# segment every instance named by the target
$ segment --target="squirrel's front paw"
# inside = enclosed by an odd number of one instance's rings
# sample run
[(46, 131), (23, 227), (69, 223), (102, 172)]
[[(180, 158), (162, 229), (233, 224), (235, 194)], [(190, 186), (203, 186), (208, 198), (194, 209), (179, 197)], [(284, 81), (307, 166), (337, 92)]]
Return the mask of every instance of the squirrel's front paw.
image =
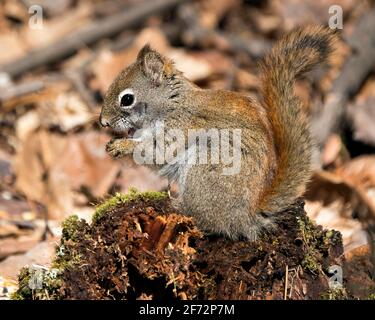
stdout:
[(117, 140), (111, 139), (106, 145), (106, 151), (110, 156), (114, 158), (118, 158), (119, 157), (121, 153), (117, 145), (118, 144)]
[(106, 151), (111, 157), (115, 158), (119, 158), (132, 153), (133, 151), (133, 145), (129, 140), (123, 139), (112, 139), (107, 143), (106, 147)]

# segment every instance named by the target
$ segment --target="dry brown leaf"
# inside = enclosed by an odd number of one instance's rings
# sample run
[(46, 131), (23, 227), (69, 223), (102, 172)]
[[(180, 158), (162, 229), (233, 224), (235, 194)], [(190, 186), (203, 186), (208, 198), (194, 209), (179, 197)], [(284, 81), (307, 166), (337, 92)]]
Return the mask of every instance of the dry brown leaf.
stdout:
[(332, 134), (327, 140), (321, 153), (321, 164), (325, 167), (329, 166), (336, 168), (342, 165), (350, 160), (350, 156), (342, 141), (340, 136), (336, 134)]
[(47, 101), (42, 101), (39, 106), (38, 110), (40, 122), (45, 127), (59, 127), (61, 130), (66, 132), (79, 126), (83, 126), (92, 119), (93, 115), (78, 93), (72, 91), (70, 92), (59, 93), (56, 97), (53, 104), (51, 104)]
[(341, 139), (339, 135), (335, 134), (333, 134), (328, 138), (321, 155), (322, 163), (323, 165), (327, 165), (335, 161), (337, 158), (341, 148)]
[(194, 81), (202, 80), (212, 74), (215, 69), (206, 61), (197, 55), (188, 54), (183, 50), (173, 50), (169, 52), (168, 57), (172, 59), (175, 63), (176, 68), (182, 72), (189, 80)]
[(16, 131), (16, 135), (19, 140), (23, 142), (32, 132), (39, 128), (40, 124), (41, 124), (39, 116), (37, 111), (29, 111), (23, 115), (18, 118), (16, 124), (15, 123)]
[[(0, 274), (5, 277), (16, 281), (20, 269), (26, 266), (31, 266), (35, 264), (40, 266), (47, 267), (49, 266), (55, 253), (57, 242), (58, 244), (58, 238), (55, 238), (48, 241), (32, 243), (32, 242), (29, 243), (27, 252), (21, 255), (11, 256), (6, 259), (0, 263)], [(14, 245), (17, 246), (18, 242)]]
[(51, 217), (58, 218), (72, 213), (74, 206), (74, 200), (73, 191), (85, 186), (89, 188), (93, 195), (100, 197), (107, 192), (115, 179), (119, 169), (119, 163), (112, 161), (105, 152), (105, 144), (108, 140), (107, 135), (93, 132), (64, 136), (50, 133), (43, 130), (30, 135), (25, 143), (21, 145), (15, 161), (15, 170), (17, 174), (16, 187), (30, 199), (38, 201), (47, 205)]
[(25, 253), (38, 243), (40, 239), (38, 236), (32, 234), (30, 235), (25, 235), (15, 238), (11, 238), (11, 237), (3, 239), (0, 239), (0, 261), (7, 257), (18, 254)]
[(340, 167), (335, 170), (335, 173), (339, 175), (344, 179), (348, 181), (354, 185), (359, 185), (365, 189), (370, 189), (375, 188), (375, 155), (364, 155), (354, 159)]
[(354, 102), (348, 106), (347, 112), (348, 116), (352, 123), (354, 139), (370, 144), (375, 147), (375, 82), (375, 78), (373, 77), (367, 81), (364, 86), (359, 93), (358, 93)]
[(73, 91), (70, 83), (63, 81), (54, 83), (37, 93), (30, 94), (12, 99), (5, 104), (4, 108), (10, 110), (18, 106), (27, 105), (34, 105), (38, 107), (25, 113), (18, 118), (15, 125), (16, 129), (16, 135), (19, 140), (23, 141), (30, 132), (34, 131), (41, 126), (45, 128), (55, 127), (65, 132), (84, 125), (96, 119), (93, 113), (77, 92)]
[[(148, 169), (134, 165), (131, 159), (120, 161), (114, 161), (105, 153), (105, 145), (110, 138), (105, 134), (93, 131), (76, 134), (62, 135), (50, 133), (47, 131), (41, 130), (31, 134), (21, 146), (15, 161), (15, 170), (17, 174), (16, 187), (30, 199), (41, 202), (47, 206), (51, 218), (61, 218), (76, 211), (76, 205), (82, 202), (76, 192), (83, 188), (96, 198), (104, 197), (114, 184), (118, 185), (121, 191), (125, 191), (132, 186), (137, 187), (142, 190), (159, 190), (166, 187), (166, 183)], [(116, 178), (121, 170), (123, 178)]]
[(136, 52), (133, 50), (129, 51), (127, 50), (117, 53), (113, 53), (107, 49), (103, 49), (99, 54), (92, 65), (92, 72), (94, 77), (90, 84), (90, 85), (94, 90), (98, 90), (104, 95), (112, 82), (119, 73), (122, 70), (133, 61), (136, 57)]

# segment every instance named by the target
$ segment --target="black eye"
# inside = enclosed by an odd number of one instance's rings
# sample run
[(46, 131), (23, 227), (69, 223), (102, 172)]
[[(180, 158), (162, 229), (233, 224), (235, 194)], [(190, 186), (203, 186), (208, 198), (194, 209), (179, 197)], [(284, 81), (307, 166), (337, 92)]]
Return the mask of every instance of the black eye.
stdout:
[(134, 100), (134, 95), (132, 94), (126, 94), (122, 96), (121, 99), (120, 103), (122, 107), (131, 106), (133, 104)]

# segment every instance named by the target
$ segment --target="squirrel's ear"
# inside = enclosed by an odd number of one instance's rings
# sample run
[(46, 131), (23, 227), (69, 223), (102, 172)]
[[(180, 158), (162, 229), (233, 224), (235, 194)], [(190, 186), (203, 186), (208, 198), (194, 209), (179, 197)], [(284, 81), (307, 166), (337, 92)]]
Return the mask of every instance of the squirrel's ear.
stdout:
[(147, 44), (142, 48), (138, 54), (137, 60), (140, 64), (142, 70), (145, 75), (156, 85), (160, 85), (165, 77), (169, 77), (173, 70), (173, 64), (156, 51), (154, 50)]

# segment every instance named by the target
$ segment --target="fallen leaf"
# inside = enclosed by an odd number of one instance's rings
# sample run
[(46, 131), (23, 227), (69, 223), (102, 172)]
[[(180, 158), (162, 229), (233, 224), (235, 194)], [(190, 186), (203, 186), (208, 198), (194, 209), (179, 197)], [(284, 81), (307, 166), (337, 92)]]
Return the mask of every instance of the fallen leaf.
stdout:
[(109, 140), (105, 134), (90, 132), (65, 136), (41, 130), (30, 135), (25, 143), (21, 145), (15, 160), (15, 169), (17, 173), (16, 187), (30, 199), (46, 204), (49, 210), (50, 217), (60, 218), (73, 212), (74, 206), (74, 190), (78, 191), (83, 186), (88, 187), (95, 196), (100, 197), (107, 192), (118, 174), (120, 164), (112, 160), (105, 152), (105, 143)]
[(352, 125), (354, 139), (375, 146), (375, 132), (374, 128), (375, 118), (375, 78), (373, 77), (369, 79), (361, 90), (357, 95), (354, 103), (350, 104), (347, 109), (347, 114)]
[(36, 243), (30, 245), (28, 250), (25, 254), (14, 256), (9, 257), (0, 263), (0, 274), (5, 277), (12, 280), (17, 280), (17, 276), (21, 268), (27, 266), (31, 266), (34, 264), (41, 265), (47, 267), (50, 265), (53, 256), (54, 256), (57, 244), (59, 239), (55, 237), (55, 239), (47, 241)]
[(355, 158), (339, 167), (334, 172), (339, 175), (343, 178), (355, 185), (359, 185), (367, 190), (370, 189), (375, 188), (375, 155), (364, 155)]
[(87, 191), (95, 198), (101, 198), (107, 195), (113, 185), (117, 185), (121, 191), (125, 191), (132, 186), (137, 187), (141, 190), (159, 190), (166, 187), (166, 182), (146, 168), (135, 165), (131, 158), (120, 161), (113, 160), (105, 153), (105, 145), (110, 138), (104, 133), (93, 131), (66, 135), (54, 134), (44, 130), (40, 130), (30, 135), (25, 143), (21, 145), (15, 160), (15, 169), (17, 173), (16, 188), (25, 194), (27, 198), (47, 205), (50, 218), (61, 218), (74, 212), (82, 210), (76, 207), (83, 202), (79, 198), (79, 192), (83, 189)]

